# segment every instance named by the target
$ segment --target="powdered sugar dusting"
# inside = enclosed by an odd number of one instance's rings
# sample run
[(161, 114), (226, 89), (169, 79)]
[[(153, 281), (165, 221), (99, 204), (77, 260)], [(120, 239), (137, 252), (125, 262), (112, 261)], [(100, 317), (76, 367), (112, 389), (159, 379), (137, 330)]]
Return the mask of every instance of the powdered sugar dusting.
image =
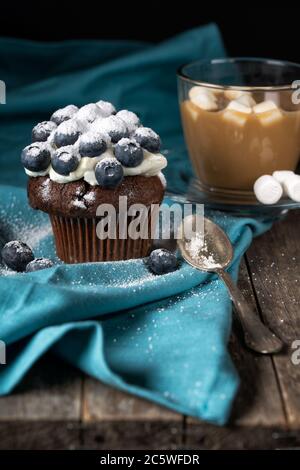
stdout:
[(72, 205), (78, 208), (82, 209), (86, 209), (86, 206), (83, 200), (76, 199), (72, 201)]
[(186, 249), (191, 257), (195, 262), (199, 264), (199, 266), (209, 270), (209, 269), (222, 268), (215, 258), (215, 254), (209, 251), (208, 246), (202, 235), (196, 234), (190, 241), (186, 243)]
[(97, 118), (102, 117), (101, 110), (95, 103), (90, 103), (81, 107), (76, 114), (75, 117), (77, 119), (89, 122), (90, 123), (94, 122)]
[(100, 100), (96, 103), (97, 105), (101, 111), (101, 114), (103, 117), (107, 117), (116, 113), (116, 110), (112, 103), (106, 101)]
[(84, 200), (86, 200), (86, 201), (91, 203), (95, 201), (95, 194), (94, 192), (90, 192), (88, 193), (84, 196)]
[(116, 132), (120, 134), (126, 134), (127, 130), (127, 128), (125, 122), (120, 118), (116, 116), (113, 115), (106, 118), (105, 118), (99, 122), (99, 130), (108, 133), (112, 132)]
[(118, 117), (122, 119), (126, 124), (128, 131), (130, 134), (133, 133), (140, 124), (140, 121), (137, 115), (134, 113), (128, 110), (121, 110), (115, 115)]

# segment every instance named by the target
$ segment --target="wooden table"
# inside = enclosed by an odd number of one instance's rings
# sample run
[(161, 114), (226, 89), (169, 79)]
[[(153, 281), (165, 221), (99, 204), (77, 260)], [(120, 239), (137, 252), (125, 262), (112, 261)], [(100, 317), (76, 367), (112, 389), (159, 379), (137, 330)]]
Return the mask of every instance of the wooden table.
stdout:
[(300, 339), (300, 212), (293, 212), (284, 220), (274, 226), (272, 230), (255, 240), (244, 258), (241, 268), (239, 285), (264, 321), (271, 326), (286, 343), (286, 352), (273, 357), (263, 357), (247, 351), (241, 343), (238, 328), (235, 324), (230, 345), (231, 354), (241, 377), (241, 386), (233, 408), (231, 419), (228, 426), (220, 428), (169, 411), (152, 404), (114, 390), (80, 373), (66, 364), (58, 364), (50, 354), (36, 365), (12, 395), (0, 399), (0, 449), (44, 449), (48, 448), (63, 449), (167, 449), (221, 449), (236, 448), (240, 449), (300, 447), (300, 365), (293, 365), (291, 358), (291, 344), (296, 339)]

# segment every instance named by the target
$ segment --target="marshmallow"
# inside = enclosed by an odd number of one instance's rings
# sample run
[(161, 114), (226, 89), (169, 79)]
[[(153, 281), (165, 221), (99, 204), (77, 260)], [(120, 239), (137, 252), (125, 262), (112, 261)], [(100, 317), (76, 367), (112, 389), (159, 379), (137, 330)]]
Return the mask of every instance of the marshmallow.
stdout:
[(243, 127), (245, 124), (247, 119), (246, 114), (239, 113), (235, 111), (226, 109), (223, 112), (222, 116), (224, 120), (238, 126)]
[(271, 111), (278, 109), (277, 105), (272, 101), (270, 100), (266, 101), (264, 101), (254, 106), (253, 111), (257, 114), (263, 113)]
[(253, 109), (254, 113), (256, 113), (258, 118), (263, 125), (269, 125), (275, 122), (280, 120), (282, 118), (282, 114), (278, 107), (277, 106), (273, 101), (264, 101), (254, 106)]
[(239, 98), (240, 97), (245, 94), (245, 92), (240, 90), (233, 90), (229, 89), (224, 91), (224, 95), (227, 99), (231, 100), (235, 100)]
[(199, 111), (195, 108), (195, 104), (194, 106), (193, 103), (188, 101), (186, 105), (187, 112), (189, 113), (193, 121), (197, 121), (197, 120), (199, 116)]
[(252, 94), (246, 93), (240, 96), (240, 97), (236, 99), (236, 101), (248, 107), (252, 107), (256, 105), (256, 102), (251, 95)]
[(291, 199), (296, 202), (300, 202), (300, 176), (295, 174), (285, 179), (283, 183), (283, 188), (287, 196)]
[(201, 93), (205, 92), (207, 90), (204, 87), (200, 86), (193, 86), (189, 91), (189, 97), (192, 102), (194, 98), (195, 98)]
[(254, 185), (254, 192), (259, 202), (266, 205), (271, 204), (276, 204), (280, 199), (282, 197), (283, 191), (281, 184), (271, 175), (263, 175), (257, 179)]
[(213, 93), (209, 90), (203, 87), (198, 86), (200, 87), (193, 87), (189, 92), (189, 96), (192, 102), (197, 106), (204, 110), (211, 111), (217, 110), (218, 109), (217, 100)]
[(238, 100), (233, 100), (232, 102), (231, 100), (226, 109), (228, 110), (232, 110), (240, 113), (247, 114), (251, 114), (252, 110), (251, 107), (242, 103)]
[(246, 106), (238, 101), (239, 100), (232, 100), (228, 105), (223, 112), (223, 119), (226, 119), (225, 120), (241, 127), (245, 125), (247, 119), (247, 115), (252, 113), (252, 111), (250, 107)]
[(295, 176), (295, 174), (293, 171), (285, 170), (281, 170), (279, 171), (274, 171), (272, 175), (279, 183), (283, 185), (284, 182), (291, 177)]

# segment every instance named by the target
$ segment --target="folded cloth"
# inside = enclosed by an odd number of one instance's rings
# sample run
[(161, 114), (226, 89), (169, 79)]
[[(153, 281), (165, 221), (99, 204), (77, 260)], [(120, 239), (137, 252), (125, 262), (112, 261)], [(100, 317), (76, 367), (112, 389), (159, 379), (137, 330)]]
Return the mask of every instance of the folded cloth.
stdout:
[[(226, 423), (238, 385), (238, 377), (226, 349), (231, 327), (231, 304), (224, 285), (213, 275), (199, 272), (182, 262), (178, 271), (161, 276), (150, 274), (142, 259), (122, 262), (67, 265), (58, 262), (53, 268), (26, 274), (10, 274), (2, 268), (0, 279), (0, 339), (7, 344), (7, 364), (0, 367), (0, 395), (9, 394), (34, 363), (49, 350), (97, 379), (120, 389), (159, 403), (179, 412), (219, 424)], [(167, 177), (171, 181), (191, 170), (187, 159), (176, 153), (176, 148), (183, 148), (183, 143), (177, 104), (175, 71), (180, 64), (199, 58), (210, 58), (224, 55), (224, 47), (214, 24), (182, 34), (158, 45), (129, 42), (101, 41), (70, 41), (62, 43), (44, 44), (8, 39), (0, 39), (0, 78), (7, 83), (7, 104), (0, 108), (0, 204), (0, 243), (13, 239), (20, 239), (31, 244), (36, 256), (56, 258), (48, 215), (29, 209), (24, 186), (26, 179), (19, 161), (20, 149), (29, 143), (31, 129), (36, 122), (46, 119), (56, 109), (70, 103), (80, 105), (100, 99), (110, 100), (119, 108), (128, 108), (138, 113), (144, 123), (162, 134), (164, 148), (170, 149)], [(216, 212), (207, 212), (209, 216), (224, 228), (234, 245), (234, 261), (229, 270), (236, 280), (240, 259), (254, 236), (269, 228), (270, 223), (248, 218), (239, 218)]]

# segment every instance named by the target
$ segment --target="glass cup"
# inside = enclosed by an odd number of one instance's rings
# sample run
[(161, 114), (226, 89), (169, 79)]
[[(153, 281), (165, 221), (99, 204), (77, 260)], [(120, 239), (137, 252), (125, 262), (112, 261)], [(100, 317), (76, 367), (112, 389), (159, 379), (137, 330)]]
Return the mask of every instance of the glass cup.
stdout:
[(262, 59), (236, 58), (200, 61), (184, 65), (178, 70), (178, 87), (180, 108), (185, 138), (190, 158), (203, 190), (229, 194), (253, 194), (253, 185), (257, 178), (265, 174), (271, 174), (277, 170), (296, 170), (300, 153), (300, 94), (300, 65), (293, 63)]

